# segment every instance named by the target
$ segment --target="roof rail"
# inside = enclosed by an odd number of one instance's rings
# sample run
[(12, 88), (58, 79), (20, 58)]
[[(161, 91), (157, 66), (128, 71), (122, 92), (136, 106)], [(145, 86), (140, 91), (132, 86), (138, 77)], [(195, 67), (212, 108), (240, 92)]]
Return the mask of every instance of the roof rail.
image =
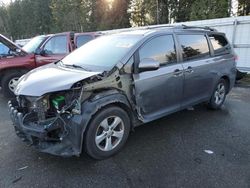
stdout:
[(134, 28), (137, 29), (150, 29), (165, 28), (181, 29), (200, 29), (213, 31), (217, 31), (216, 29), (206, 26), (202, 27), (198, 26), (190, 26), (183, 24), (179, 25), (181, 24), (162, 24), (158, 25), (145, 26)]
[(216, 29), (206, 26), (202, 27), (198, 26), (189, 26), (182, 24), (181, 27), (182, 25), (182, 29), (201, 29), (213, 31), (218, 31)]
[(144, 26), (140, 28), (145, 29), (152, 29), (163, 28), (167, 27), (165, 28), (174, 28), (175, 26), (174, 25), (166, 24), (160, 24), (162, 25), (158, 25)]
[(141, 30), (146, 29), (156, 29), (165, 28), (182, 29), (200, 29), (213, 31), (217, 31), (216, 29), (208, 27), (208, 26), (203, 27), (195, 26), (188, 26), (183, 24), (179, 25), (181, 24), (162, 24), (158, 25), (154, 25), (146, 26), (134, 27), (128, 28), (116, 29), (103, 31), (99, 31), (100, 33), (107, 34), (111, 34), (130, 31), (141, 29)]
[(112, 33), (110, 34), (115, 33), (124, 32), (137, 30), (152, 29), (162, 28), (166, 27), (171, 28), (175, 27), (174, 25), (166, 24), (162, 24), (160, 25), (155, 25), (143, 26), (135, 27), (127, 28), (115, 29), (111, 30), (99, 31), (101, 33)]
[(135, 29), (150, 29), (165, 28), (181, 29), (200, 29), (213, 31), (217, 31), (216, 29), (206, 26), (202, 27), (198, 26), (190, 26), (182, 24), (181, 25), (179, 24), (162, 24), (158, 25), (145, 26), (134, 28)]

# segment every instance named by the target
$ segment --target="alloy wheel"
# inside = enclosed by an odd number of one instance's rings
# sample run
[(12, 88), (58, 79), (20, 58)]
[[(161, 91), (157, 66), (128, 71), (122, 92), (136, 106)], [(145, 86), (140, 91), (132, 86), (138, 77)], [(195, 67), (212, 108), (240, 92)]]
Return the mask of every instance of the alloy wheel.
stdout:
[(10, 80), (8, 85), (10, 90), (11, 90), (13, 93), (18, 83), (19, 77), (15, 77)]
[(215, 102), (216, 105), (220, 105), (224, 100), (226, 93), (226, 89), (224, 84), (223, 83), (219, 83), (214, 94), (214, 98)]
[(124, 135), (124, 123), (120, 117), (116, 116), (112, 116), (104, 119), (100, 124), (97, 129), (95, 139), (96, 146), (101, 150), (104, 151), (110, 151), (112, 150), (119, 145), (120, 141), (121, 142)]

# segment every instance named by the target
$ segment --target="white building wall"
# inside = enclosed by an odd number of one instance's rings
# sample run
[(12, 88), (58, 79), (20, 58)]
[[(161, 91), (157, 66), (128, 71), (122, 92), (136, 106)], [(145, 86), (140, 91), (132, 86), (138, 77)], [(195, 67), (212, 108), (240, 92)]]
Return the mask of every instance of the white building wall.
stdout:
[[(237, 66), (239, 70), (250, 72), (250, 16), (242, 16), (240, 17), (234, 17), (217, 19), (203, 20), (199, 21), (195, 21), (176, 23), (173, 25), (178, 25), (182, 24), (196, 26), (208, 26), (216, 29), (221, 32), (225, 33), (229, 41), (233, 44), (235, 51), (238, 55)], [(236, 25), (234, 24), (237, 23)]]

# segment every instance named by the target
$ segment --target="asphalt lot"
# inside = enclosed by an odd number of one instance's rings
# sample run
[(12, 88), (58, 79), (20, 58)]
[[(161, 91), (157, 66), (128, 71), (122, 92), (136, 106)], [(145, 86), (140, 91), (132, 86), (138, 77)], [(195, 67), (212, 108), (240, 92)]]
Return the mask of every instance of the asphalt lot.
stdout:
[(246, 187), (250, 187), (250, 88), (234, 88), (228, 97), (222, 110), (216, 111), (207, 110), (204, 105), (195, 106), (193, 110), (185, 110), (148, 124), (139, 127), (131, 134), (125, 147), (119, 154), (109, 159), (102, 161), (95, 161), (84, 155), (79, 158), (75, 157), (71, 158), (62, 158), (40, 153), (25, 145), (15, 134), (9, 118), (6, 106), (7, 100), (0, 94), (0, 187), (112, 187), (200, 187), (204, 188), (209, 187), (241, 188)]

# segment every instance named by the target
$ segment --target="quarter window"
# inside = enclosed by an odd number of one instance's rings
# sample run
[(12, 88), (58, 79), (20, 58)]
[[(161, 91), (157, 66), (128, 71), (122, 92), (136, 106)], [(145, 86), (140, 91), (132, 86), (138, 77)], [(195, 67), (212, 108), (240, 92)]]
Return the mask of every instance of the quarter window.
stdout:
[(205, 35), (179, 35), (178, 37), (182, 50), (183, 60), (186, 61), (206, 57), (210, 55), (207, 39), (206, 39)]
[(209, 35), (209, 37), (213, 47), (215, 55), (221, 55), (229, 53), (230, 47), (229, 43), (227, 41), (224, 36), (220, 35), (212, 34), (213, 35)]
[(176, 53), (174, 41), (172, 35), (164, 35), (166, 36), (161, 36), (153, 38), (153, 39), (148, 42), (139, 50), (140, 60), (147, 58), (151, 58), (159, 62), (161, 63), (159, 64), (165, 64), (169, 63), (176, 62)]
[(67, 43), (67, 36), (57, 36), (53, 37), (48, 41), (44, 47), (44, 49), (47, 55), (48, 54), (65, 54), (69, 52), (68, 50)]
[(76, 44), (77, 48), (78, 48), (88, 42), (94, 38), (90, 35), (80, 35), (82, 36), (78, 36), (76, 42)]

